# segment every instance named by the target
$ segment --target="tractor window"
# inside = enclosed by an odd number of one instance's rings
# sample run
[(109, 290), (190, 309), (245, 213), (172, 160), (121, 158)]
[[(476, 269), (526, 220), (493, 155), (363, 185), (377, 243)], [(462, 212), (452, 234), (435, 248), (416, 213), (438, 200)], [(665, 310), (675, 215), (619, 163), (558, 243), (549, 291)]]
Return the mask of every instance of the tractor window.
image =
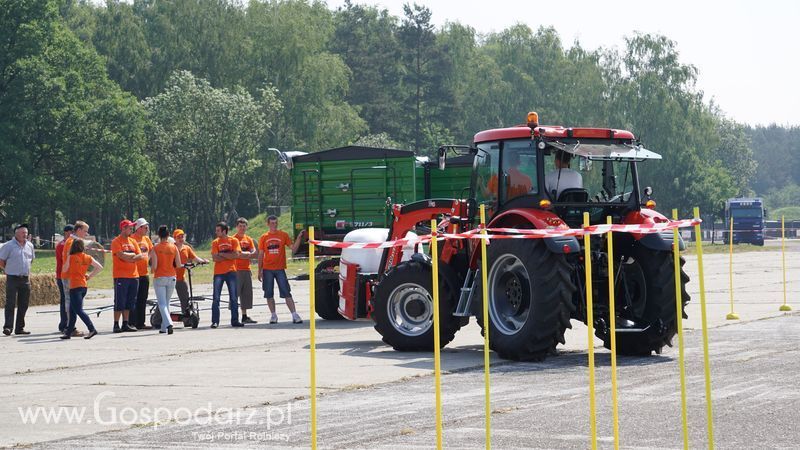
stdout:
[(492, 143), (484, 143), (478, 145), (479, 151), (477, 155), (476, 185), (475, 196), (478, 203), (486, 205), (488, 209), (495, 210), (497, 205), (498, 193), (498, 182), (499, 156), (500, 152), (498, 142)]
[(505, 199), (507, 200), (536, 191), (537, 167), (537, 158), (536, 151), (533, 145), (533, 141), (528, 139), (519, 141), (506, 141), (503, 152), (503, 173), (506, 180), (506, 186)]

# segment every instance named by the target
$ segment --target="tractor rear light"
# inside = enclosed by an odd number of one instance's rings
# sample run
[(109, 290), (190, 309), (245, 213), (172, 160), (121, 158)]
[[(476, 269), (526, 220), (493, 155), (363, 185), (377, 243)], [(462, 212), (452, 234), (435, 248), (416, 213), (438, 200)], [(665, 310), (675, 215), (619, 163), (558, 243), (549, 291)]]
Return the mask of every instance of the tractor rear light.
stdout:
[(539, 201), (539, 207), (543, 209), (549, 209), (551, 206), (551, 201), (546, 199), (543, 199)]
[(562, 247), (562, 250), (564, 254), (568, 254), (571, 253), (571, 248), (568, 244), (564, 244)]
[(647, 200), (644, 206), (649, 209), (655, 209), (656, 205), (656, 202), (653, 200)]

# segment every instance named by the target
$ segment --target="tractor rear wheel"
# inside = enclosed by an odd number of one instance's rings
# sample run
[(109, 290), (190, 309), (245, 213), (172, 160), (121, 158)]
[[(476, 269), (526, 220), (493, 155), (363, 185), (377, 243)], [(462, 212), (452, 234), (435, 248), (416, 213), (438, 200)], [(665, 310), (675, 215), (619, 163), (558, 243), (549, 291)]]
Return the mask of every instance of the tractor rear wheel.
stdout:
[[(646, 327), (644, 332), (631, 332), (617, 331), (617, 352), (622, 355), (633, 355), (640, 356), (649, 355), (653, 352), (660, 354), (664, 345), (669, 345), (677, 332), (675, 283), (673, 252), (652, 250), (637, 244), (624, 260), (615, 292), (617, 313), (619, 317), (617, 323), (628, 319), (639, 327)], [(690, 298), (685, 286), (690, 277), (681, 268), (682, 312)], [(595, 332), (604, 342), (605, 348), (610, 348), (610, 339), (599, 329)], [(684, 265), (685, 261), (681, 256), (680, 265)]]
[[(375, 330), (381, 335), (384, 342), (399, 351), (433, 351), (434, 345), (432, 285), (432, 267), (418, 261), (406, 261), (391, 269), (381, 280), (375, 289), (373, 318)], [(457, 301), (456, 290), (445, 276), (440, 276), (439, 316), (440, 320), (440, 346), (443, 347), (453, 340), (462, 322), (452, 314)]]
[[(564, 332), (570, 325), (570, 316), (573, 309), (572, 298), (576, 288), (570, 277), (570, 267), (564, 255), (549, 252), (544, 242), (537, 240), (518, 241), (514, 240), (496, 240), (488, 248), (488, 293), (490, 346), (501, 358), (515, 360), (536, 361), (544, 359), (549, 353), (553, 353), (558, 343), (564, 343)], [(482, 307), (478, 315), (478, 323), (486, 333), (486, 322), (482, 316)], [(476, 286), (481, 289), (479, 281)]]
[(333, 273), (337, 273), (335, 270), (339, 263), (339, 258), (322, 261), (316, 268), (315, 293), (315, 311), (318, 316), (326, 320), (341, 320), (345, 319), (338, 313), (339, 299), (339, 282), (338, 278), (330, 279), (323, 278), (324, 274), (328, 276)]

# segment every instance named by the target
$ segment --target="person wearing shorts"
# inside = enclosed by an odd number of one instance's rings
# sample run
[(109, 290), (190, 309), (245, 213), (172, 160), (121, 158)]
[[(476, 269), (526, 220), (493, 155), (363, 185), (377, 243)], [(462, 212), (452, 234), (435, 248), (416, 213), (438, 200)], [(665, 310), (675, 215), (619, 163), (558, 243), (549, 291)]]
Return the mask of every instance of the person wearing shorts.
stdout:
[(270, 215), (267, 219), (268, 231), (259, 238), (258, 278), (262, 283), (262, 288), (271, 313), (270, 324), (276, 324), (278, 320), (274, 297), (274, 286), (277, 281), (280, 297), (285, 299), (286, 304), (292, 315), (293, 323), (302, 323), (302, 320), (296, 310), (286, 272), (286, 258), (285, 247), (291, 247), (293, 254), (298, 250), (306, 231), (301, 232), (293, 244), (287, 233), (277, 229), (278, 221), (276, 216)]
[(236, 259), (237, 288), (237, 292), (242, 313), (242, 323), (249, 324), (253, 324), (258, 323), (247, 315), (247, 310), (253, 308), (253, 292), (251, 266), (250, 260), (257, 258), (258, 253), (256, 244), (251, 237), (246, 234), (248, 223), (247, 218), (241, 217), (237, 220), (237, 232), (234, 236), (240, 243), (242, 258)]
[(195, 263), (204, 264), (209, 262), (197, 256), (191, 246), (185, 242), (185, 232), (181, 229), (176, 229), (173, 233), (173, 237), (181, 258), (181, 263), (176, 269), (176, 283), (175, 287), (181, 306), (183, 315), (188, 314), (189, 302), (189, 291), (187, 283), (185, 280), (185, 274), (186, 270), (183, 266), (188, 263)]
[[(137, 267), (137, 262), (143, 259), (139, 246), (131, 236), (133, 232), (134, 223), (127, 219), (120, 222), (120, 234), (112, 241), (111, 250), (113, 257), (114, 301), (114, 333), (125, 332), (134, 332), (138, 329), (129, 323), (130, 313), (135, 308), (138, 289), (139, 274)], [(118, 323), (122, 317), (122, 326)]]
[(227, 285), (229, 296), (229, 305), (232, 327), (241, 327), (245, 325), (239, 321), (236, 282), (236, 269), (235, 260), (240, 257), (241, 248), (237, 239), (228, 235), (229, 228), (226, 222), (220, 222), (216, 225), (215, 232), (217, 237), (212, 243), (211, 252), (214, 263), (213, 291), (212, 302), (212, 321), (211, 328), (217, 328), (220, 320), (220, 300), (223, 283)]

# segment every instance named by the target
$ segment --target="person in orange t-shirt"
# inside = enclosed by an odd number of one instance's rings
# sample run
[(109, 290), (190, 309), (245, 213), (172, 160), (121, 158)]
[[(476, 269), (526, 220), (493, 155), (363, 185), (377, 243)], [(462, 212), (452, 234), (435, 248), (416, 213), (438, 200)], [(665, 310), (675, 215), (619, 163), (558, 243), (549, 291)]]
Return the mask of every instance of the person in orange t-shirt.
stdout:
[[(70, 307), (73, 313), (70, 316), (68, 324), (60, 339), (70, 339), (75, 329), (77, 318), (79, 316), (86, 326), (89, 332), (84, 338), (89, 339), (98, 334), (90, 318), (83, 310), (83, 301), (87, 291), (87, 282), (99, 273), (103, 268), (93, 257), (84, 253), (85, 247), (83, 239), (76, 239), (71, 246), (69, 255), (64, 264), (64, 271), (68, 276), (70, 284)], [(94, 269), (87, 274), (90, 265)]]
[(149, 257), (153, 244), (149, 236), (150, 231), (148, 222), (143, 218), (139, 218), (134, 223), (134, 233), (132, 237), (137, 243), (141, 253), (144, 257), (137, 262), (138, 278), (138, 287), (135, 308), (132, 312), (131, 322), (137, 329), (148, 329), (152, 328), (146, 322), (147, 301), (150, 284), (150, 280), (148, 275)]
[[(114, 301), (114, 333), (138, 331), (129, 323), (130, 311), (135, 308), (139, 277), (137, 262), (146, 257), (141, 254), (138, 243), (132, 237), (134, 222), (126, 219), (120, 222), (120, 234), (112, 241), (111, 250), (113, 257)], [(122, 316), (122, 328), (118, 323)]]
[(241, 249), (242, 258), (236, 259), (237, 279), (237, 292), (242, 314), (242, 323), (249, 324), (254, 324), (258, 322), (247, 316), (247, 310), (253, 308), (253, 294), (251, 265), (250, 260), (258, 257), (257, 246), (251, 237), (246, 234), (248, 223), (247, 218), (241, 217), (237, 219), (237, 232), (234, 237), (239, 241)]
[(287, 233), (277, 229), (278, 221), (277, 216), (271, 215), (267, 219), (268, 231), (262, 235), (259, 241), (259, 252), (258, 263), (259, 267), (258, 278), (261, 283), (271, 313), (270, 324), (274, 324), (278, 322), (274, 297), (274, 285), (277, 281), (280, 297), (285, 299), (286, 304), (292, 315), (293, 323), (302, 323), (302, 319), (297, 312), (291, 293), (289, 282), (285, 271), (286, 267), (286, 258), (285, 247), (291, 247), (293, 254), (298, 250), (306, 231), (301, 232), (293, 244)]
[(176, 269), (176, 284), (175, 289), (179, 298), (184, 315), (188, 313), (189, 301), (189, 291), (188, 286), (185, 280), (185, 274), (186, 270), (183, 266), (188, 263), (193, 263), (206, 264), (208, 261), (197, 256), (191, 246), (185, 242), (185, 232), (180, 229), (173, 230), (173, 237), (181, 259), (181, 263)]
[(236, 259), (241, 258), (241, 248), (238, 240), (234, 237), (228, 237), (229, 226), (223, 221), (217, 224), (215, 228), (216, 239), (212, 243), (211, 253), (214, 265), (212, 308), (212, 321), (211, 328), (217, 328), (220, 320), (220, 298), (223, 283), (227, 285), (229, 296), (229, 308), (231, 312), (231, 327), (241, 327), (245, 325), (239, 321), (236, 282)]
[[(69, 278), (64, 270), (63, 265), (67, 260), (70, 254), (71, 247), (76, 239), (85, 240), (88, 236), (89, 226), (85, 221), (77, 220), (73, 227), (73, 231), (70, 236), (65, 239), (61, 251), (62, 267), (60, 277), (65, 294), (65, 311), (68, 311), (70, 316), (74, 316), (69, 305), (70, 299), (69, 293), (70, 289)], [(77, 337), (83, 336), (83, 333), (75, 329), (72, 336)]]
[(154, 275), (154, 289), (158, 302), (158, 306), (162, 317), (160, 333), (173, 334), (173, 326), (169, 310), (169, 304), (176, 282), (176, 268), (181, 265), (181, 261), (180, 254), (175, 244), (169, 242), (169, 232), (166, 225), (161, 225), (158, 230), (159, 243), (153, 247), (150, 254)]

